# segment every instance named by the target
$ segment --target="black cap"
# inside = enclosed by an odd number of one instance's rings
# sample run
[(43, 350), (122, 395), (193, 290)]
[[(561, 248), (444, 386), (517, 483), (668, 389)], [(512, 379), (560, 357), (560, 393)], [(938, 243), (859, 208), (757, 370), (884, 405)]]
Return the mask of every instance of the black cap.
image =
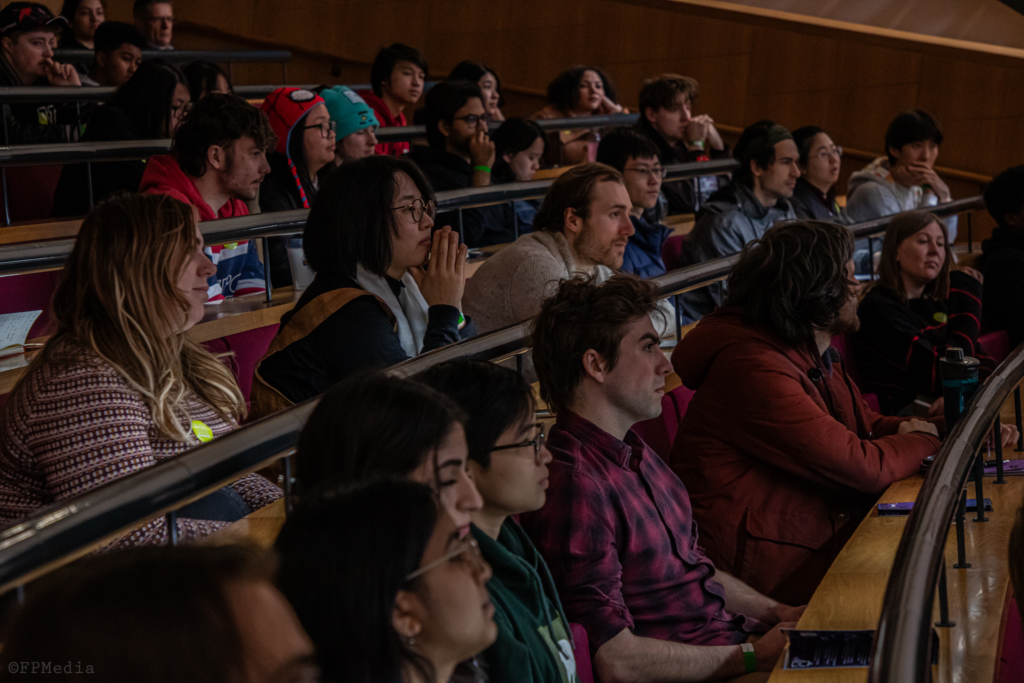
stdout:
[(39, 30), (56, 30), (60, 26), (51, 26), (57, 22), (67, 26), (67, 20), (62, 16), (54, 16), (47, 7), (39, 3), (27, 2), (12, 2), (0, 10), (0, 37), (4, 37), (16, 32), (25, 32)]

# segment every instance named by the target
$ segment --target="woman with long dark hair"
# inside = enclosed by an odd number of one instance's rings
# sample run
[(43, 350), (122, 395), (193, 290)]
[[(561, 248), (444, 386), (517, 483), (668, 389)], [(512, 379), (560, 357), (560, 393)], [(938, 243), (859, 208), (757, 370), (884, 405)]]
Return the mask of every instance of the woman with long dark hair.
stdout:
[(278, 583), (314, 643), (325, 683), (439, 683), (454, 680), (484, 680), (477, 666), (462, 664), (494, 642), (497, 632), (492, 605), (485, 584), (492, 574), (473, 537), (460, 535), (454, 522), (437, 504), (434, 492), (424, 484), (385, 478), (346, 489), (330, 488), (303, 499), (287, 520), (275, 545), (282, 559)]
[(199, 61), (188, 64), (183, 70), (188, 82), (192, 102), (197, 102), (205, 96), (212, 93), (229, 94), (235, 92), (229, 76), (217, 63), (206, 61)]
[[(505, 121), (494, 133), (491, 138), (495, 145), (496, 162), (492, 174), (493, 184), (531, 182), (538, 171), (546, 149), (546, 137), (544, 132), (535, 121), (519, 117), (514, 117)], [(531, 231), (534, 218), (541, 205), (541, 199), (514, 201), (519, 234)]]
[[(161, 139), (171, 137), (190, 102), (187, 79), (178, 67), (162, 59), (152, 59), (143, 62), (131, 77), (106, 104), (98, 108), (89, 121), (81, 142), (102, 142)], [(96, 204), (119, 191), (137, 192), (146, 166), (146, 160), (95, 162), (91, 164), (92, 203)], [(70, 164), (64, 166), (54, 197), (52, 217), (82, 216), (90, 210), (90, 181), (85, 164)]]
[[(628, 113), (627, 109), (616, 103), (616, 90), (608, 77), (600, 68), (589, 66), (577, 66), (558, 75), (549, 85), (547, 91), (548, 104), (530, 118), (537, 119), (552, 119), (571, 118), (595, 115)], [(572, 165), (595, 160), (600, 135), (598, 129), (574, 129), (549, 132), (545, 163), (553, 165)]]
[(486, 111), (490, 116), (492, 121), (501, 122), (505, 120), (500, 108), (504, 103), (501, 93), (501, 84), (500, 79), (492, 69), (481, 63), (465, 60), (455, 66), (447, 77), (447, 81), (467, 81), (477, 84), (480, 88), (483, 95), (483, 103)]

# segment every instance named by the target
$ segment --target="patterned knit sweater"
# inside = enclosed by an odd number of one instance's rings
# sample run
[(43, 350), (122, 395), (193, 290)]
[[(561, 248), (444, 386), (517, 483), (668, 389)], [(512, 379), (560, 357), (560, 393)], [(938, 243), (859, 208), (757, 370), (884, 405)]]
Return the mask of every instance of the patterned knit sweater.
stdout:
[[(40, 365), (31, 370), (8, 400), (0, 414), (0, 526), (5, 526), (42, 508), (72, 498), (97, 487), (146, 468), (188, 450), (192, 445), (170, 439), (156, 429), (149, 409), (143, 398), (112, 366), (94, 354), (73, 366)], [(251, 474), (230, 485), (253, 511), (281, 497), (280, 489), (259, 475)], [(166, 523), (159, 517), (122, 536), (112, 547), (167, 543)], [(211, 429), (215, 438), (232, 430), (235, 426), (219, 418), (213, 410), (194, 397), (187, 404), (183, 425), (199, 419)], [(226, 525), (222, 522), (178, 518), (179, 539), (187, 541), (201, 538)]]

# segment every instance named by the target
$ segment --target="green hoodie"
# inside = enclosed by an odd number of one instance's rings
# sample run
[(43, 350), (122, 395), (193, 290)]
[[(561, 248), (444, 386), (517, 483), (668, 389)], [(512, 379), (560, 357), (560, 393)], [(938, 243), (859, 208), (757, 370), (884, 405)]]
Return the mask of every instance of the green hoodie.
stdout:
[(492, 567), (493, 575), (487, 585), (495, 611), (498, 634), (497, 641), (482, 654), (491, 683), (578, 683), (571, 635), (552, 578), (544, 561), (520, 526), (510, 518), (504, 522), (497, 540), (492, 539), (474, 525), (472, 531), (486, 560)]

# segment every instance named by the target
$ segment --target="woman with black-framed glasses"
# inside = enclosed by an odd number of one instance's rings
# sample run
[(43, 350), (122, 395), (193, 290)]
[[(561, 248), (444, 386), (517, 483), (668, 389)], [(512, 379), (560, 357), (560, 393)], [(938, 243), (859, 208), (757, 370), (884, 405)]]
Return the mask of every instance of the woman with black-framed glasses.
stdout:
[(448, 226), (433, 231), (434, 198), (432, 189), (417, 166), (405, 158), (376, 155), (341, 165), (325, 179), (321, 192), (310, 211), (303, 236), (304, 258), (316, 275), (293, 310), (284, 315), (278, 334), (257, 370), (253, 390), (254, 412), (265, 414), (323, 393), (340, 380), (362, 371), (387, 367), (474, 334), (473, 328), (461, 313), (467, 249)]
[(468, 417), (464, 424), (469, 454), (468, 467), (484, 505), (470, 512), (472, 535), (494, 573), (487, 586), (495, 606), (499, 637), (483, 654), (492, 683), (523, 683), (574, 682), (576, 671), (574, 645), (567, 617), (563, 610), (547, 565), (513, 516), (538, 510), (545, 505), (551, 454), (545, 446), (545, 425), (537, 421), (532, 387), (517, 372), (491, 363), (461, 360), (438, 364), (413, 378), (452, 398)]

